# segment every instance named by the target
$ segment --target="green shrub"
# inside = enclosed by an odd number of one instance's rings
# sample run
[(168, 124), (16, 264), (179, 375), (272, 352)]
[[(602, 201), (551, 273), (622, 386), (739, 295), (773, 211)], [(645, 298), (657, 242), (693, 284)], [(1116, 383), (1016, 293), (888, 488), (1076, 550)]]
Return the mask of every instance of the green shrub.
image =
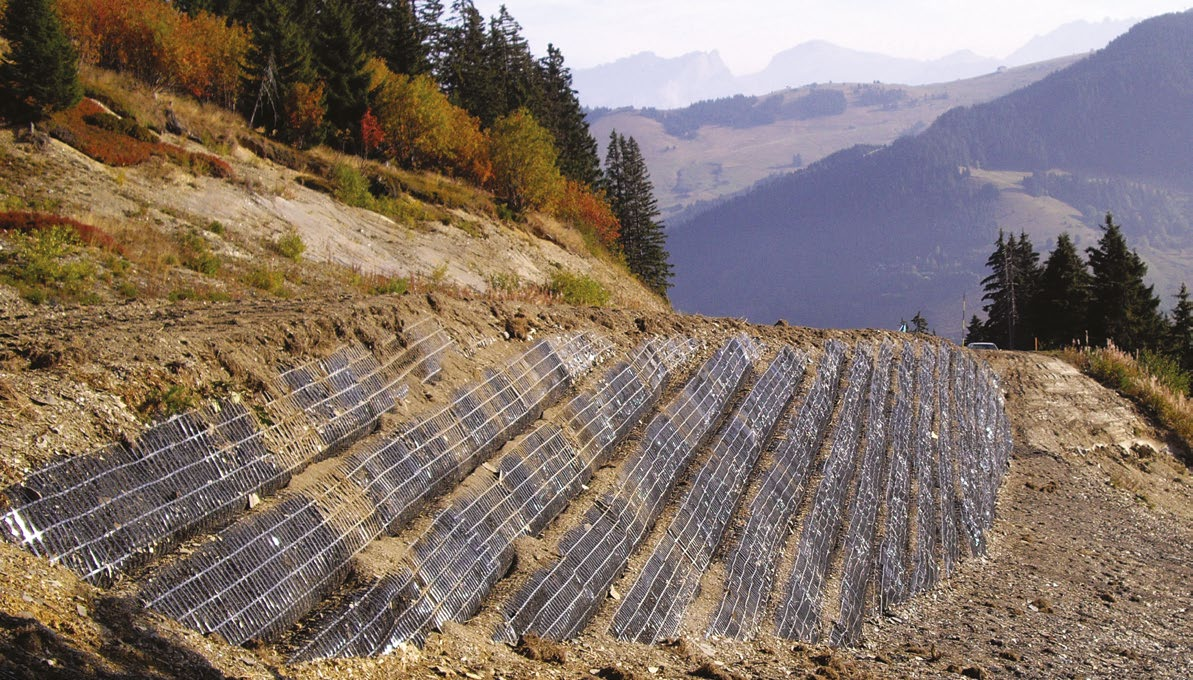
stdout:
[(373, 197), (369, 190), (370, 183), (361, 172), (346, 163), (337, 163), (329, 170), (329, 179), (335, 187), (335, 198), (346, 204), (371, 210), (373, 203)]
[(226, 234), (226, 228), (224, 224), (217, 220), (213, 220), (204, 228), (208, 231), (222, 237)]
[(306, 249), (306, 244), (296, 230), (290, 228), (274, 242), (273, 247), (276, 252), (286, 258), (296, 262), (300, 261), (302, 255)]
[(199, 232), (192, 230), (179, 237), (181, 263), (186, 268), (208, 276), (215, 276), (220, 271), (221, 261), (218, 255), (212, 252), (205, 239)]
[(28, 233), (13, 233), (13, 249), (0, 259), (3, 264), (3, 276), (28, 301), (34, 304), (58, 301), (92, 302), (95, 298), (91, 284), (96, 275), (95, 266), (81, 258), (81, 243), (75, 231), (65, 226), (53, 226)]
[(563, 301), (569, 304), (583, 306), (602, 306), (607, 305), (611, 297), (609, 291), (597, 281), (586, 275), (575, 275), (565, 271), (559, 271), (552, 275), (549, 285), (550, 290), (561, 297)]
[(256, 267), (246, 274), (244, 282), (253, 287), (279, 296), (284, 295), (285, 291), (284, 285), (285, 279), (284, 275), (281, 271), (266, 267)]
[(371, 293), (375, 295), (393, 294), (396, 295), (404, 295), (409, 288), (409, 280), (402, 277), (378, 277), (371, 288)]
[(1183, 370), (1177, 360), (1168, 355), (1148, 350), (1144, 350), (1139, 353), (1138, 362), (1143, 369), (1157, 379), (1160, 383), (1176, 393), (1190, 394), (1191, 376)]

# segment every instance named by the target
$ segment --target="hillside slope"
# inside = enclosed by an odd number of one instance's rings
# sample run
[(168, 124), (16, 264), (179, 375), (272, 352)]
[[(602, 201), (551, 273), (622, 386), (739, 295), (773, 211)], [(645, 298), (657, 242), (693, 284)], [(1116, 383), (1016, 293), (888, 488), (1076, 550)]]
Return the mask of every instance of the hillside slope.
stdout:
[[(686, 208), (736, 193), (767, 177), (793, 170), (856, 144), (886, 144), (901, 136), (921, 131), (949, 108), (985, 102), (1021, 88), (1073, 63), (1081, 57), (1067, 57), (959, 81), (920, 86), (893, 84), (817, 84), (732, 102), (734, 118), (707, 116), (706, 110), (716, 110), (717, 101), (669, 111), (618, 110), (590, 115), (592, 133), (603, 145), (612, 130), (635, 137), (642, 148), (655, 185), (657, 198), (666, 217), (675, 218)], [(776, 116), (773, 111), (813, 95), (822, 96), (829, 92), (840, 92), (847, 101), (843, 111), (830, 115), (802, 115)]]
[[(1000, 227), (1022, 227), (1044, 248), (1048, 237), (1079, 220), (1089, 226), (1098, 212), (1114, 211), (1129, 239), (1155, 267), (1153, 278), (1162, 294), (1172, 295), (1188, 265), (1193, 228), (1187, 207), (1193, 188), (1193, 140), (1186, 113), (1193, 104), (1193, 13), (1185, 12), (1144, 21), (1102, 51), (1036, 83), (987, 104), (951, 110), (919, 136), (901, 139), (886, 147), (859, 147), (836, 154), (808, 170), (768, 181), (749, 192), (707, 210), (673, 231), (672, 244), (677, 273), (674, 301), (684, 311), (744, 315), (761, 322), (779, 317), (822, 326), (893, 326), (922, 309), (937, 329), (954, 337), (961, 327), (963, 296), (976, 310), (983, 262)], [(1056, 220), (1057, 201), (1067, 205), (1068, 220)], [(752, 296), (758, 290), (784, 291), (781, 296)], [(1024, 201), (1025, 196), (1056, 200)]]

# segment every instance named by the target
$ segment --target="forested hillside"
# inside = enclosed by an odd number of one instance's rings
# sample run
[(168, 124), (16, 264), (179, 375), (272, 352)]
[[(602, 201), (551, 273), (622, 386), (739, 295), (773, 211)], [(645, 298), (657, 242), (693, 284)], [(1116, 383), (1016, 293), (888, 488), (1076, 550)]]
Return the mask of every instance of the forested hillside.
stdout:
[(1102, 51), (1017, 92), (985, 104), (949, 111), (919, 136), (902, 138), (885, 147), (855, 147), (798, 172), (763, 183), (747, 194), (714, 207), (675, 229), (673, 239), (677, 276), (675, 299), (682, 310), (746, 315), (759, 322), (784, 317), (803, 324), (892, 326), (924, 309), (935, 328), (955, 336), (960, 326), (963, 295), (976, 310), (982, 261), (1001, 224), (1029, 196), (1066, 201), (1063, 221), (1040, 210), (1013, 227), (1052, 237), (1069, 221), (1095, 226), (1107, 209), (1120, 218), (1125, 232), (1143, 255), (1162, 259), (1158, 290), (1173, 295), (1193, 233), (1188, 203), (1193, 187), (1193, 128), (1187, 124), (1193, 103), (1193, 11), (1145, 21)]

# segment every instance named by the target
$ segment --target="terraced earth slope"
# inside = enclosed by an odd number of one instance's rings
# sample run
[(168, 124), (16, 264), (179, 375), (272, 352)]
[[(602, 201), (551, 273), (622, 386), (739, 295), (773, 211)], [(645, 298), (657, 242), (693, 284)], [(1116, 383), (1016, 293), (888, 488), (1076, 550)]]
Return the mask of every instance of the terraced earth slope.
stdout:
[[(21, 677), (518, 677), (785, 676), (790, 673), (870, 675), (1125, 673), (1186, 677), (1192, 511), (1188, 472), (1131, 406), (1048, 357), (974, 354), (947, 344), (895, 334), (752, 326), (735, 320), (407, 296), (319, 305), (126, 307), (45, 319), (9, 317), (4, 343), (4, 587), (0, 593), (0, 673)], [(185, 375), (203, 399), (166, 422), (136, 422), (123, 395), (159, 379), (161, 369)], [(509, 339), (516, 318), (529, 340)]]

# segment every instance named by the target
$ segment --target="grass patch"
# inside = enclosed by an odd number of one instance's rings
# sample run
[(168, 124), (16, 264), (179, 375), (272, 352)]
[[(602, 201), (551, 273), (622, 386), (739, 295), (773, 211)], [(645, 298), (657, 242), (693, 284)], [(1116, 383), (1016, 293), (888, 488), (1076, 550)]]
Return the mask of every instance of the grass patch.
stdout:
[(156, 388), (150, 391), (138, 408), (141, 413), (152, 418), (161, 418), (174, 416), (194, 409), (198, 404), (198, 400), (195, 394), (189, 389), (181, 385), (173, 385), (165, 389)]
[(580, 306), (606, 306), (610, 299), (610, 292), (597, 281), (586, 275), (577, 275), (564, 271), (560, 271), (553, 274), (548, 286), (550, 291), (560, 296), (562, 300), (568, 304)]
[(12, 247), (0, 253), (0, 279), (13, 286), (24, 299), (34, 304), (74, 302), (87, 304), (99, 301), (93, 286), (97, 276), (97, 267), (85, 257), (82, 241), (74, 230), (67, 226), (57, 225), (28, 232), (11, 232)]
[[(1061, 357), (1101, 383), (1131, 399), (1177, 436), (1185, 447), (1185, 464), (1193, 464), (1193, 404), (1188, 397), (1188, 375), (1174, 376), (1173, 365), (1145, 352), (1139, 360), (1125, 352), (1111, 347), (1096, 349), (1066, 349), (1058, 353)], [(1161, 374), (1152, 373), (1157, 367)]]
[(278, 296), (286, 295), (285, 282), (285, 276), (282, 271), (268, 267), (259, 266), (250, 270), (243, 279), (244, 283), (252, 287)]
[(209, 276), (215, 276), (219, 273), (221, 266), (221, 261), (218, 255), (212, 251), (203, 235), (196, 230), (191, 230), (179, 237), (180, 255), (181, 264), (191, 270)]

